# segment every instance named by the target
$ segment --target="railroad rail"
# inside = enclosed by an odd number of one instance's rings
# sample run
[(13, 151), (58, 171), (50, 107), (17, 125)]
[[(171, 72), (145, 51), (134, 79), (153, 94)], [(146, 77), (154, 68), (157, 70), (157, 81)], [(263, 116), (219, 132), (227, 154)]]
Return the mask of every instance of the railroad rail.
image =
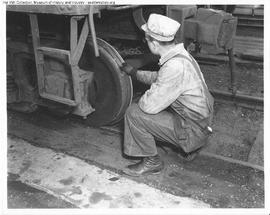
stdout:
[(223, 103), (228, 103), (238, 105), (238, 106), (250, 109), (258, 110), (259, 111), (263, 111), (264, 109), (264, 98), (260, 97), (252, 96), (239, 93), (236, 92), (235, 94), (232, 93), (227, 91), (215, 90), (210, 90), (216, 101)]
[(258, 28), (263, 28), (264, 16), (264, 7), (260, 5), (237, 5), (233, 13), (234, 16), (238, 17), (238, 27)]

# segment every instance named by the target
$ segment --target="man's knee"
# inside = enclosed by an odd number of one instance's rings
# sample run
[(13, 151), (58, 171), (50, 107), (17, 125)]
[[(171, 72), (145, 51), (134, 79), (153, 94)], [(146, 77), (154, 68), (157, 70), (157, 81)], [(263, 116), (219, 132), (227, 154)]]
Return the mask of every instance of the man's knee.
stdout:
[(142, 112), (139, 107), (137, 103), (134, 103), (130, 105), (126, 111), (126, 117), (130, 119), (131, 118), (135, 118), (135, 119), (142, 114)]

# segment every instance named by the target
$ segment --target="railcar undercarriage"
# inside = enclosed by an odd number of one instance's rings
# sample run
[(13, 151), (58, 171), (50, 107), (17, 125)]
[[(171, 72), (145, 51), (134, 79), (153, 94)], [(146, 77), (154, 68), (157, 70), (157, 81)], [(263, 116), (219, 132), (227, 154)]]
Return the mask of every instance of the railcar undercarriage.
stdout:
[[(8, 84), (8, 101), (9, 107), (25, 112), (34, 112), (39, 105), (44, 106), (58, 113), (65, 114), (70, 113), (81, 116), (92, 126), (98, 126), (117, 122), (121, 119), (132, 98), (132, 86), (131, 79), (120, 71), (119, 66), (121, 66), (123, 59), (113, 47), (105, 41), (99, 38), (93, 39), (93, 35), (88, 35), (91, 25), (87, 16), (68, 16), (64, 17), (50, 14), (23, 13), (15, 11), (7, 13), (7, 60), (8, 70), (7, 74)], [(99, 57), (97, 56), (97, 45)], [(66, 27), (69, 23), (70, 27)]]

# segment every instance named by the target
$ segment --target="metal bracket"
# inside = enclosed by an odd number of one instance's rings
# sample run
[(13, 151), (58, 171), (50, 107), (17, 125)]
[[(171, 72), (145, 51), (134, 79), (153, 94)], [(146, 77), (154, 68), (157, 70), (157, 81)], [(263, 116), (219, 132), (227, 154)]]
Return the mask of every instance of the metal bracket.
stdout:
[(89, 21), (89, 25), (91, 33), (93, 43), (94, 47), (95, 55), (97, 57), (99, 57), (99, 52), (97, 42), (95, 28), (94, 24), (94, 20), (93, 15), (95, 11), (95, 6), (91, 5), (90, 7), (89, 16), (88, 15)]
[(230, 70), (231, 87), (230, 91), (231, 89), (233, 96), (235, 96), (237, 91), (236, 83), (235, 70), (235, 61), (234, 57), (233, 48), (230, 48), (228, 51), (229, 62)]
[(37, 74), (38, 82), (39, 93), (40, 95), (43, 94), (44, 90), (44, 62), (43, 55), (39, 53), (37, 49), (40, 47), (40, 38), (38, 22), (36, 14), (29, 14), (31, 29), (32, 39), (33, 47), (35, 58)]

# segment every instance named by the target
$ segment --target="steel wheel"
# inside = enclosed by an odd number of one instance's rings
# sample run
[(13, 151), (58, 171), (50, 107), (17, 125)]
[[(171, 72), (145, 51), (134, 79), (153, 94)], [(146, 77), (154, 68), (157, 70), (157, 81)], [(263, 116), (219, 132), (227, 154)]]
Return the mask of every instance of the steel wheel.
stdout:
[(94, 54), (94, 50), (92, 40), (91, 38), (88, 38), (86, 45), (79, 63), (79, 68), (89, 71), (94, 72), (94, 80), (89, 90), (89, 100), (91, 104), (96, 110), (88, 116), (86, 120), (89, 125), (94, 126), (99, 126), (104, 125), (113, 124), (121, 120), (124, 114), (126, 109), (131, 102), (132, 98), (132, 83), (130, 77), (123, 73), (119, 68), (123, 61), (121, 57), (115, 49), (103, 40), (97, 38), (100, 55), (97, 59)]

